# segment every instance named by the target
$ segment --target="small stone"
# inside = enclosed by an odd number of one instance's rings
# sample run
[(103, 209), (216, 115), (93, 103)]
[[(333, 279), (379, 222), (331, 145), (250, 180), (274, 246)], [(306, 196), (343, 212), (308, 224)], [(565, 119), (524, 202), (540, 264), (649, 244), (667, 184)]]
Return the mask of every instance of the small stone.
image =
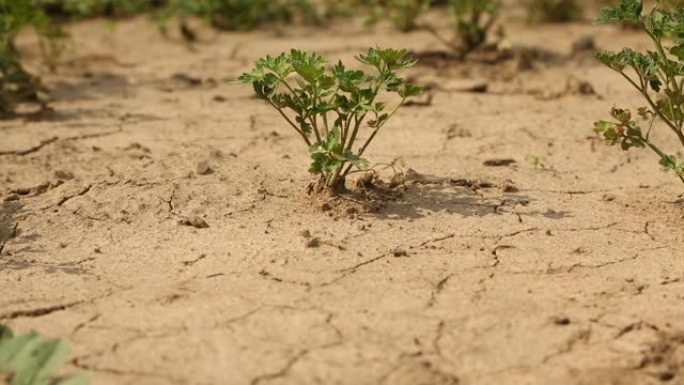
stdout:
[(671, 371), (663, 371), (665, 372), (661, 372), (658, 376), (659, 380), (663, 381), (664, 382), (670, 381), (675, 378), (675, 373)]
[(58, 170), (54, 172), (54, 176), (58, 179), (66, 181), (69, 180), (74, 179), (75, 176), (74, 175), (72, 172), (60, 170)]
[(198, 163), (196, 171), (198, 175), (207, 175), (213, 173), (213, 169), (210, 166), (207, 161), (203, 161)]
[(307, 248), (316, 248), (320, 246), (321, 245), (321, 241), (320, 238), (316, 237), (314, 237), (309, 239), (308, 239), (305, 245), (306, 245)]

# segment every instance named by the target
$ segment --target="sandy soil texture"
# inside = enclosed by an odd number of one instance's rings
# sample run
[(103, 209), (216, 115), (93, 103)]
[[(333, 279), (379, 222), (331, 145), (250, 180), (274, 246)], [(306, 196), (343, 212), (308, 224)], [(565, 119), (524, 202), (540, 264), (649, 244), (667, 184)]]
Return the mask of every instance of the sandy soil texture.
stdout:
[[(653, 156), (646, 152), (620, 153), (592, 137), (591, 125), (615, 104), (636, 107), (642, 102), (623, 80), (571, 46), (580, 37), (593, 35), (599, 48), (648, 43), (633, 32), (584, 24), (532, 26), (513, 21), (506, 25), (515, 46), (533, 47), (541, 53), (529, 64), (516, 59), (498, 64), (424, 63), (409, 72), (421, 84), (432, 85), (430, 104), (406, 107), (386, 128), (367, 156), (378, 164), (393, 163), (406, 179), (395, 196), (367, 209), (367, 203), (313, 201), (306, 195), (308, 155), (298, 138), (269, 107), (251, 97), (251, 88), (232, 82), (260, 56), (293, 48), (312, 49), (344, 61), (371, 45), (409, 47), (419, 53), (442, 49), (427, 32), (402, 35), (382, 26), (371, 32), (345, 21), (326, 31), (304, 29), (215, 35), (207, 32), (194, 47), (163, 37), (144, 19), (120, 22), (113, 31), (97, 20), (74, 26), (75, 44), (57, 75), (45, 74), (56, 113), (42, 118), (0, 122), (0, 321), (22, 332), (31, 329), (66, 339), (74, 349), (70, 369), (92, 371), (95, 385), (246, 384), (389, 384), (393, 385), (492, 384), (684, 384), (684, 247), (682, 185), (671, 175), (661, 173)], [(27, 37), (21, 48), (38, 61), (36, 45)], [(393, 175), (387, 168), (378, 167), (384, 179)]]

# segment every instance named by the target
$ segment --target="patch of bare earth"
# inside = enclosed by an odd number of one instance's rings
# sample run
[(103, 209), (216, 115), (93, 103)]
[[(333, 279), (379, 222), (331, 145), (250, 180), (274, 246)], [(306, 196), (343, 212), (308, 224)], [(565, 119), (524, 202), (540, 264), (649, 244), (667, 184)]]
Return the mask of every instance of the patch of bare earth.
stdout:
[[(112, 33), (96, 21), (73, 27), (78, 47), (58, 75), (45, 75), (54, 97), (52, 115), (39, 119), (0, 122), (0, 321), (22, 331), (33, 329), (66, 339), (74, 349), (70, 368), (92, 371), (95, 385), (240, 384), (624, 384), (684, 384), (684, 247), (682, 187), (673, 176), (660, 173), (650, 153), (622, 154), (591, 139), (591, 121), (605, 116), (612, 104), (639, 105), (639, 97), (618, 77), (591, 61), (570, 58), (572, 42), (586, 34), (595, 34), (598, 46), (612, 48), (625, 42), (643, 44), (634, 33), (582, 24), (536, 27), (510, 24), (513, 43), (552, 50), (564, 58), (560, 63), (539, 61), (531, 68), (513, 68), (515, 77), (491, 76), (494, 66), (419, 66), (410, 76), (433, 85), (430, 100), (406, 108), (388, 125), (368, 155), (375, 162), (394, 165), (404, 176), (380, 195), (354, 186), (356, 194), (313, 204), (306, 192), (308, 155), (297, 138), (266, 105), (252, 98), (250, 88), (232, 83), (259, 56), (292, 48), (312, 49), (346, 60), (369, 45), (409, 46), (424, 52), (440, 48), (427, 33), (400, 35), (386, 29), (344, 35), (342, 26), (330, 31), (212, 35), (191, 48), (163, 38), (144, 20), (121, 22)], [(387, 185), (396, 173), (377, 166)]]

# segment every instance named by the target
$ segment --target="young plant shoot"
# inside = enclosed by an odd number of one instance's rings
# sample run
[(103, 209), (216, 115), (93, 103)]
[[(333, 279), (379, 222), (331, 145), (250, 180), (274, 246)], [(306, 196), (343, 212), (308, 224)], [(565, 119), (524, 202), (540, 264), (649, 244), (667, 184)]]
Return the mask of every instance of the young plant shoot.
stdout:
[(672, 11), (660, 1), (649, 11), (644, 10), (643, 2), (639, 0), (622, 0), (617, 6), (605, 8), (596, 23), (616, 22), (633, 24), (648, 35), (652, 43), (653, 48), (642, 53), (625, 47), (621, 52), (601, 52), (597, 56), (600, 61), (623, 76), (643, 97), (647, 105), (639, 108), (638, 115), (648, 122), (645, 130), (634, 118), (633, 114), (627, 109), (613, 108), (611, 114), (614, 119), (610, 121), (599, 121), (594, 124), (595, 131), (600, 134), (611, 144), (619, 144), (624, 151), (634, 148), (648, 148), (656, 153), (664, 170), (672, 170), (684, 183), (684, 163), (674, 155), (666, 153), (652, 140), (650, 135), (656, 121), (661, 121), (670, 130), (676, 141), (684, 148), (684, 7)]
[[(368, 167), (368, 162), (363, 156), (368, 147), (385, 124), (410, 97), (420, 94), (422, 90), (398, 75), (397, 70), (409, 68), (417, 62), (404, 50), (372, 48), (355, 58), (369, 68), (369, 72), (348, 68), (340, 61), (329, 69), (327, 59), (317, 54), (293, 50), (275, 57), (267, 56), (257, 61), (254, 70), (239, 77), (240, 82), (252, 84), (258, 98), (267, 101), (301, 137), (308, 148), (312, 159), (310, 172), (318, 177), (317, 189), (333, 192), (343, 191), (345, 179), (353, 168), (364, 169)], [(385, 94), (397, 95), (398, 101), (391, 109)], [(362, 134), (367, 127), (369, 132), (360, 146)]]
[(454, 35), (453, 39), (445, 38), (434, 28), (426, 23), (422, 25), (439, 40), (458, 54), (461, 58), (465, 58), (470, 53), (482, 47), (486, 42), (491, 31), (498, 19), (501, 5), (499, 0), (450, 0), (448, 6), (452, 16), (453, 20)]

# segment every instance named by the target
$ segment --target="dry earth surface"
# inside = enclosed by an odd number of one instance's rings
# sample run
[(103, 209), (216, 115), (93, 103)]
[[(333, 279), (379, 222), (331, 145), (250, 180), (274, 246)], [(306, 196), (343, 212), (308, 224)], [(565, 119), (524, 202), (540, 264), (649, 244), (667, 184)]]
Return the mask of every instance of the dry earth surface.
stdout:
[[(119, 23), (113, 31), (97, 20), (73, 26), (74, 44), (58, 74), (45, 74), (56, 113), (38, 118), (0, 122), (0, 320), (21, 332), (35, 329), (49, 336), (65, 338), (73, 348), (69, 369), (92, 371), (95, 385), (246, 384), (426, 384), (684, 384), (684, 209), (681, 184), (671, 175), (661, 173), (651, 153), (622, 153), (592, 138), (590, 126), (614, 105), (640, 106), (640, 100), (624, 81), (582, 53), (572, 53), (571, 44), (586, 34), (594, 36), (599, 47), (616, 48), (624, 43), (644, 47), (647, 42), (633, 32), (583, 23), (537, 26), (511, 21), (506, 26), (512, 43), (547, 52), (529, 66), (517, 59), (498, 64), (466, 63), (417, 66), (410, 75), (423, 84), (432, 84), (430, 104), (407, 107), (388, 125), (368, 156), (379, 164), (393, 162), (406, 178), (391, 200), (358, 204), (347, 200), (315, 201), (306, 196), (308, 155), (299, 140), (266, 105), (251, 97), (251, 88), (232, 82), (260, 56), (293, 48), (312, 49), (346, 61), (370, 45), (409, 47), (420, 53), (442, 49), (428, 33), (400, 35), (383, 25), (370, 32), (353, 22), (340, 22), (328, 30), (299, 29), (214, 35), (205, 31), (201, 42), (190, 47), (175, 39), (164, 39), (144, 18)], [(38, 49), (29, 35), (21, 47), (38, 64)], [(379, 166), (384, 179), (392, 174)]]

